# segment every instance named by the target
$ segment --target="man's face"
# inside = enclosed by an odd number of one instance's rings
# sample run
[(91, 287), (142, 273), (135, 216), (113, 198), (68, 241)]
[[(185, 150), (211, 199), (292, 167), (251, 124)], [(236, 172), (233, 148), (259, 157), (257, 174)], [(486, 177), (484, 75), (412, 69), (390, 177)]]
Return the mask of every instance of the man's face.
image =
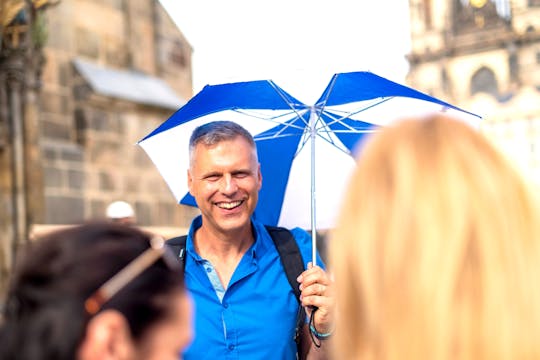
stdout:
[(194, 149), (191, 166), (188, 172), (188, 185), (190, 193), (195, 199), (203, 217), (203, 225), (211, 227), (216, 232), (227, 232), (239, 230), (250, 225), (250, 218), (257, 204), (258, 194), (262, 184), (262, 178), (259, 165), (255, 151), (244, 138), (237, 136), (234, 140), (223, 141), (210, 147), (199, 143)]

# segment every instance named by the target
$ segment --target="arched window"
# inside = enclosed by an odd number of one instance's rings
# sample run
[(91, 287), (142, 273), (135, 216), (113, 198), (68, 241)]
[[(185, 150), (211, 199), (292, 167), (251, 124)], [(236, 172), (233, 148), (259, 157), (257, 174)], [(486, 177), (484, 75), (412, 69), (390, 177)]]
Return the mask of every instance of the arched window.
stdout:
[(496, 97), (498, 94), (498, 86), (496, 78), (494, 72), (490, 69), (486, 67), (482, 67), (474, 74), (471, 80), (471, 95), (482, 92), (490, 94)]

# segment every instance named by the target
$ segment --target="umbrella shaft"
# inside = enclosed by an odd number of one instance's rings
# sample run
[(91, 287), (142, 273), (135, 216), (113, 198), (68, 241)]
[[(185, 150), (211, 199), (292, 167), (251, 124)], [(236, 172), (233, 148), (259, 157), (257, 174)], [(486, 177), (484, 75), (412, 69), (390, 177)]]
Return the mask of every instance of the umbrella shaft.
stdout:
[(315, 150), (316, 130), (316, 126), (317, 116), (314, 108), (312, 107), (310, 111), (309, 127), (310, 129), (311, 151), (311, 225), (312, 247), (312, 262), (314, 267), (316, 264), (316, 252), (317, 248), (316, 229), (316, 207), (315, 196), (316, 192), (315, 185)]

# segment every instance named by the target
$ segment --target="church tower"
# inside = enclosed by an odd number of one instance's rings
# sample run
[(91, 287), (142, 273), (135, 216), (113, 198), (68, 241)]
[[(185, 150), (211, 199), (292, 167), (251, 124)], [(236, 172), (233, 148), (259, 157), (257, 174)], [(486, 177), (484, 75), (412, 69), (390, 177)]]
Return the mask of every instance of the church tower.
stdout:
[(410, 0), (411, 38), (411, 51), (409, 55), (410, 69), (407, 81), (410, 85), (452, 102), (462, 104), (478, 93), (488, 93), (501, 102), (510, 96), (523, 86), (536, 87), (540, 85), (540, 0)]
[(406, 84), (483, 116), (481, 130), (535, 183), (540, 187), (540, 0), (409, 0), (410, 8), (411, 50), (408, 56), (410, 70)]

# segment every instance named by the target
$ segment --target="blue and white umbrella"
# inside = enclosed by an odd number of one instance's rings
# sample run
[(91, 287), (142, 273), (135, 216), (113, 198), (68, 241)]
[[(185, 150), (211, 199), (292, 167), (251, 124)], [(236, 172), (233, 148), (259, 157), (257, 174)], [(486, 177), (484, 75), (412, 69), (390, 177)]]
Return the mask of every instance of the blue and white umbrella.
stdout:
[(242, 82), (206, 86), (187, 103), (157, 128), (138, 142), (156, 166), (179, 203), (196, 207), (194, 199), (188, 194), (187, 179), (187, 170), (189, 166), (188, 145), (191, 133), (199, 125), (216, 120), (231, 120), (240, 124), (253, 134), (256, 141), (263, 178), (263, 184), (254, 216), (264, 224), (311, 229), (314, 242), (317, 229), (327, 229), (332, 227), (350, 174), (355, 165), (354, 153), (365, 136), (399, 118), (436, 112), (443, 112), (474, 125), (480, 121), (480, 117), (443, 101), (369, 72), (336, 73), (315, 105), (303, 104), (270, 80)]

